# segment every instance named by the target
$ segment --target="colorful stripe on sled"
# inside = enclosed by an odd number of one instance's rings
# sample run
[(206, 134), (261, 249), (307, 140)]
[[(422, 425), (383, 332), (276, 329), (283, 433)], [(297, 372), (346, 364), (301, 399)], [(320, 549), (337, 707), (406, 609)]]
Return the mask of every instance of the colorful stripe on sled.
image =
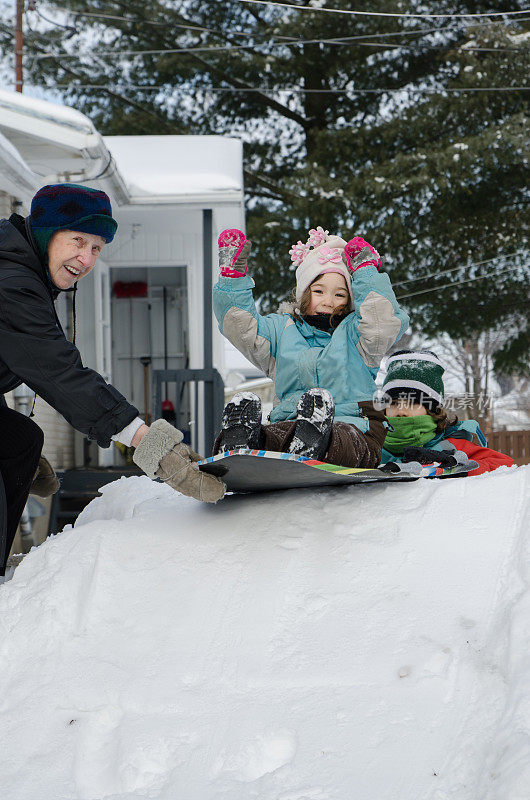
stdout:
[(351, 474), (369, 471), (371, 470), (364, 468), (354, 468), (344, 467), (323, 462), (314, 459), (310, 459), (290, 453), (261, 450), (251, 450), (247, 448), (233, 449), (235, 450), (224, 451), (214, 456), (201, 460), (198, 464), (210, 463), (216, 461), (235, 455), (242, 455), (259, 457), (263, 457), (269, 459), (275, 459), (295, 461), (304, 463), (308, 466), (318, 469), (337, 474)]

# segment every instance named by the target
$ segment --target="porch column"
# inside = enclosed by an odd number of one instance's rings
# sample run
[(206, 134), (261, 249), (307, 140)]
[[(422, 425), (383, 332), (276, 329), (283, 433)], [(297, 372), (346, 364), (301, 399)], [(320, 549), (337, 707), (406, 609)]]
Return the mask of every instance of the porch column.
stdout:
[[(203, 353), (203, 366), (206, 371), (212, 368), (213, 348), (212, 337), (213, 333), (212, 320), (212, 290), (213, 286), (212, 273), (213, 268), (212, 255), (213, 216), (212, 209), (203, 209), (203, 319), (204, 327), (203, 340), (204, 344)], [(214, 429), (214, 403), (213, 386), (211, 382), (205, 382), (204, 387), (203, 427), (205, 445), (208, 450), (212, 446), (216, 433)]]

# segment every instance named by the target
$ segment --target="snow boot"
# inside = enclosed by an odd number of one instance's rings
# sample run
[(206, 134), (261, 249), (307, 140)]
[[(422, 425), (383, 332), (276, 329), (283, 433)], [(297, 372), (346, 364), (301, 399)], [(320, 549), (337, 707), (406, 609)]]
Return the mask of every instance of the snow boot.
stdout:
[(255, 394), (248, 392), (241, 392), (234, 395), (225, 407), (222, 418), (222, 433), (219, 448), (219, 452), (239, 448), (259, 449), (260, 441), (262, 412), (261, 405), (261, 399)]
[(304, 393), (298, 401), (296, 423), (292, 441), (289, 448), (289, 452), (307, 458), (321, 460), (325, 455), (328, 449), (331, 431), (333, 425), (335, 408), (332, 396), (328, 390), (320, 388), (314, 388)]

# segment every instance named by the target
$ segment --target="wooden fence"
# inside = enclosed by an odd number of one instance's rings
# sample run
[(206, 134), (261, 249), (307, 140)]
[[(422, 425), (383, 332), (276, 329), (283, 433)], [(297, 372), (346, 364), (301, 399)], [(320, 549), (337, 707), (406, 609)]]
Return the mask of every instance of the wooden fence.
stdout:
[(496, 431), (487, 433), (488, 447), (497, 451), (510, 455), (518, 466), (525, 465), (530, 463), (530, 430), (507, 431)]

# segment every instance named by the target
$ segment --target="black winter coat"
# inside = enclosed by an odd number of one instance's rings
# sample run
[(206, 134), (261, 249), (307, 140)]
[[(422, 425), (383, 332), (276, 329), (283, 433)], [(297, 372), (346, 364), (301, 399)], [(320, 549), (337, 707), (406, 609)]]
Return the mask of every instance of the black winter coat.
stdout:
[(54, 301), (60, 292), (51, 282), (37, 249), (28, 221), (15, 213), (9, 220), (0, 220), (0, 395), (24, 383), (54, 408), (75, 428), (95, 440), (102, 447), (110, 446), (112, 436), (127, 426), (138, 414), (138, 410), (96, 372), (83, 366), (78, 349), (66, 339), (55, 310)]

